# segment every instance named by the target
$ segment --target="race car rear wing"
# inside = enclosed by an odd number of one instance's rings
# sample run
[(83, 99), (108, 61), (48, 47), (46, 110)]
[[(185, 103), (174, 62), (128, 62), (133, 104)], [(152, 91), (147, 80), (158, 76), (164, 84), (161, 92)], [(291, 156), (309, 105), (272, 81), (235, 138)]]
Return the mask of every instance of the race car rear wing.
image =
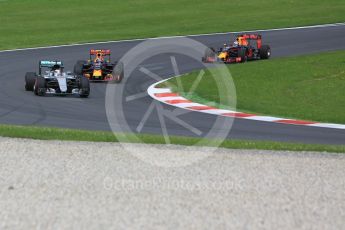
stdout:
[(240, 34), (236, 37), (241, 37), (245, 39), (250, 39), (257, 40), (262, 38), (263, 37), (259, 34)]
[(111, 53), (111, 51), (109, 50), (105, 50), (101, 49), (103, 50), (97, 50), (94, 49), (90, 50), (90, 55), (97, 55), (99, 53), (103, 55), (110, 55)]
[(51, 68), (56, 65), (59, 65), (61, 69), (62, 67), (63, 69), (63, 65), (62, 61), (53, 61), (41, 60), (39, 63), (39, 75), (41, 75), (41, 69), (44, 68)]

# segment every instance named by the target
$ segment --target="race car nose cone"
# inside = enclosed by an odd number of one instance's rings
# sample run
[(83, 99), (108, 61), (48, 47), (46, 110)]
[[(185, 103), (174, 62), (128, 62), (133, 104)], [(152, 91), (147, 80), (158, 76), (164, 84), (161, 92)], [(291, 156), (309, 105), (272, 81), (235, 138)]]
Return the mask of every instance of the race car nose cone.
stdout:
[(100, 70), (94, 70), (93, 75), (95, 77), (101, 77), (102, 75), (102, 71)]

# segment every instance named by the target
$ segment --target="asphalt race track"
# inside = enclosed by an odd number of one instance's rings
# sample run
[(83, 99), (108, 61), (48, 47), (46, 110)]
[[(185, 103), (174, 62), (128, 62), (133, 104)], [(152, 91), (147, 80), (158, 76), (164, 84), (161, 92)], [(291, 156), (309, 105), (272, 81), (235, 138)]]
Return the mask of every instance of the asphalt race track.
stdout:
[[(24, 91), (24, 72), (37, 71), (39, 60), (53, 60), (60, 59), (64, 61), (66, 69), (71, 71), (76, 60), (88, 58), (88, 49), (111, 49), (114, 59), (118, 59), (141, 41), (126, 41), (124, 42), (111, 42), (106, 44), (84, 45), (43, 49), (0, 52), (0, 76), (1, 80), (0, 91), (0, 123), (5, 124), (34, 125), (73, 128), (92, 130), (110, 130), (106, 115), (105, 102), (106, 84), (96, 83), (91, 84), (91, 96), (84, 100), (77, 97), (37, 97), (33, 93)], [(261, 33), (264, 39), (264, 43), (270, 44), (273, 53), (271, 58), (315, 53), (334, 50), (345, 50), (345, 25), (331, 26), (330, 27), (267, 31)], [(306, 127), (236, 119), (228, 138), (242, 139), (281, 141), (307, 143), (332, 144), (345, 144), (345, 130), (330, 129), (311, 127)], [(135, 132), (152, 101), (150, 97), (146, 95), (135, 100), (123, 103), (123, 113), (131, 129)], [(145, 93), (147, 88), (156, 81), (138, 70), (129, 77), (124, 86), (124, 97)], [(140, 65), (161, 77), (166, 78), (174, 75), (174, 71), (171, 63), (170, 54), (166, 54), (151, 58)], [(215, 116), (193, 112), (179, 116), (183, 121), (202, 131), (201, 137), (208, 132), (215, 120)], [(192, 38), (203, 43), (207, 46), (217, 47), (230, 39), (228, 34), (223, 35), (199, 36)], [(162, 129), (157, 114), (153, 113), (149, 118), (140, 132), (145, 133), (162, 134)], [(193, 62), (190, 58), (176, 55), (179, 71), (184, 73), (201, 68), (200, 63)], [(169, 135), (195, 136), (194, 133), (170, 120), (166, 120), (166, 125)], [(168, 106), (164, 106), (167, 110), (172, 109)], [(118, 123), (119, 127), (126, 124)]]

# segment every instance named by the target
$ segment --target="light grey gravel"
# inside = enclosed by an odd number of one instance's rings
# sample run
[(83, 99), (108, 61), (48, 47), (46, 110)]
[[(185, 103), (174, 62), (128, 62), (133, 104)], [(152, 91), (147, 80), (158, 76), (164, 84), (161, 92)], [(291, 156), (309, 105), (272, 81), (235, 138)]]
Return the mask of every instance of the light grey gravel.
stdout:
[(182, 167), (159, 167), (146, 162), (145, 155), (157, 154), (163, 156), (178, 152), (177, 156), (187, 156), (195, 154), (206, 154), (209, 149), (187, 148), (177, 146), (159, 147), (154, 150), (149, 146), (138, 144), (127, 144), (126, 148), (133, 147), (134, 151), (140, 151), (140, 158), (125, 151), (122, 145), (114, 143), (102, 143), (43, 141), (20, 139), (0, 138), (0, 229), (343, 229), (345, 225), (345, 154), (283, 152), (221, 149), (195, 163)]

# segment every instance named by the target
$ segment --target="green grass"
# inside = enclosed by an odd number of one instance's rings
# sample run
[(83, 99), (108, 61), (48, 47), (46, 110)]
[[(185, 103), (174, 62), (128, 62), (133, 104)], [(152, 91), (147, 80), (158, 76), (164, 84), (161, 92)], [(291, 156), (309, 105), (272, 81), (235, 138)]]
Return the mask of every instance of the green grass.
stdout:
[[(43, 127), (22, 126), (0, 125), (0, 136), (6, 137), (23, 138), (45, 140), (54, 140), (77, 141), (108, 142), (118, 142), (117, 135), (122, 139), (126, 136), (128, 142), (138, 142), (138, 137), (143, 143), (152, 144), (165, 144), (165, 141), (163, 137), (159, 135), (154, 135), (140, 134), (136, 136), (133, 134), (123, 135), (125, 134), (118, 134), (115, 136), (112, 132), (90, 131)], [(249, 149), (272, 150), (303, 151), (331, 152), (338, 153), (345, 153), (345, 145), (319, 145), (295, 144), (280, 142), (251, 141), (237, 140), (226, 140), (219, 146), (224, 148), (239, 149)], [(171, 143), (174, 144), (190, 146), (197, 143), (202, 140), (199, 138), (183, 137), (171, 136)], [(212, 141), (211, 139), (208, 146), (212, 146)]]
[[(232, 75), (237, 94), (237, 110), (261, 114), (315, 121), (338, 123), (345, 124), (345, 51), (337, 51), (313, 55), (288, 58), (283, 58), (239, 64), (227, 66)], [(229, 108), (228, 102), (219, 103), (220, 98), (216, 82), (221, 80), (225, 81), (222, 76), (215, 76), (220, 79), (212, 78), (209, 71), (207, 71), (196, 90), (190, 94), (186, 93), (191, 87), (197, 77), (198, 72), (191, 73), (183, 76), (180, 79), (185, 91), (178, 87), (175, 79), (170, 80), (168, 85), (175, 91), (181, 92), (184, 96), (198, 102), (224, 108)]]
[(285, 27), (341, 22), (345, 22), (345, 5), (343, 0), (305, 0), (301, 1), (293, 0), (245, 0), (144, 0), (96, 0), (0, 0), (0, 46), (0, 50), (13, 48), (65, 44), (77, 42), (86, 42), (135, 38), (153, 37), (167, 35), (178, 35), (258, 29)]
[[(327, 1), (315, 0), (298, 1), (294, 0), (268, 0), (264, 1), (254, 0), (227, 0), (129, 0), (97, 1), (83, 0), (0, 0), (0, 50), (16, 48), (89, 42), (98, 41), (178, 35), (274, 28), (310, 25), (339, 22), (345, 22), (345, 5), (342, 0), (331, 0)], [(0, 136), (52, 140), (68, 140), (114, 142), (118, 141), (113, 133), (36, 127), (28, 127), (0, 125)], [(226, 140), (221, 146), (227, 148), (265, 149), (276, 150), (345, 152), (345, 146), (310, 145), (232, 140)], [(264, 70), (259, 71), (252, 79), (244, 74), (244, 71), (256, 70), (260, 64), (251, 63), (246, 65), (247, 70), (240, 66), (234, 66), (233, 75), (237, 78), (236, 85), (244, 90), (238, 93), (240, 106), (245, 110), (266, 108), (264, 99), (259, 103), (250, 104), (251, 100), (241, 96), (252, 90), (257, 78)], [(151, 135), (140, 135), (140, 139), (146, 143), (159, 144), (165, 144), (163, 137)], [(172, 144), (190, 145), (201, 140), (196, 138), (171, 137)], [(297, 89), (293, 88), (288, 92), (295, 98), (301, 95), (294, 95), (294, 92), (298, 93), (303, 86), (296, 84)], [(326, 81), (326, 92), (336, 96), (338, 92), (329, 90), (332, 86)], [(332, 99), (329, 103), (330, 109), (344, 97)], [(272, 69), (274, 62), (284, 65), (279, 60), (262, 64)], [(326, 73), (316, 61), (310, 64)], [(128, 140), (133, 142), (137, 140), (133, 134)], [(272, 75), (264, 74), (263, 81)], [(274, 83), (266, 83), (266, 88)], [(277, 74), (283, 69), (276, 69)], [(328, 71), (337, 74), (333, 69)], [(340, 66), (334, 65), (338, 71)], [(336, 63), (342, 62), (337, 59)], [(211, 100), (216, 99), (205, 97)], [(245, 80), (249, 80), (248, 85)]]

